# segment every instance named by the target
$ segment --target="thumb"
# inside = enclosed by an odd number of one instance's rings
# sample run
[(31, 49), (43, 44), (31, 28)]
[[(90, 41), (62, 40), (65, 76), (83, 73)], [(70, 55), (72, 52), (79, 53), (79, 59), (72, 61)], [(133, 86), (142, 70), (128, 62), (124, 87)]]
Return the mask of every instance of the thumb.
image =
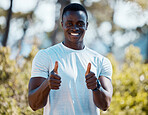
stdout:
[(85, 76), (89, 74), (90, 72), (91, 67), (91, 63), (88, 63), (87, 69), (85, 75)]
[(57, 75), (58, 73), (58, 61), (55, 62), (54, 71)]

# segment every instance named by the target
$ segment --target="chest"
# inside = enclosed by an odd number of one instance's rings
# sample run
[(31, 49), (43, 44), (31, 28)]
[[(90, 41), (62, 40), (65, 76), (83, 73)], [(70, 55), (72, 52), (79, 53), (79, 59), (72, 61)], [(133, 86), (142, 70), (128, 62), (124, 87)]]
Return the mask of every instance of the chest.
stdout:
[(61, 78), (63, 83), (66, 84), (70, 82), (73, 82), (77, 84), (81, 84), (85, 83), (85, 73), (87, 69), (87, 66), (90, 61), (91, 65), (91, 71), (95, 73), (96, 77), (97, 76), (99, 71), (98, 72), (98, 68), (97, 61), (92, 57), (91, 56), (86, 58), (84, 55), (78, 55), (72, 54), (70, 55), (69, 55), (62, 57), (59, 58), (55, 57), (52, 59), (52, 69), (53, 69), (55, 61), (58, 61), (58, 73)]

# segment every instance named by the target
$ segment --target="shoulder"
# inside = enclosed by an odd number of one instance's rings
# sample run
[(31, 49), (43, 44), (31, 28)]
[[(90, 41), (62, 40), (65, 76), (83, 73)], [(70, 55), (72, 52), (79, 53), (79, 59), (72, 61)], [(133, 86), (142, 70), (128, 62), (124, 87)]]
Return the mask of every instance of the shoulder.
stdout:
[(51, 46), (43, 50), (46, 52), (48, 52), (62, 48), (61, 47), (61, 43), (58, 43), (58, 44)]
[(41, 49), (37, 54), (38, 55), (47, 56), (52, 53), (56, 51), (58, 51), (58, 48), (59, 50), (61, 46), (59, 42), (58, 44), (52, 46), (45, 49)]
[(97, 59), (95, 60), (98, 60), (101, 65), (104, 64), (111, 64), (109, 59), (108, 58), (93, 50), (87, 47), (86, 46), (86, 50), (88, 54), (89, 55), (94, 56), (92, 57)]
[(87, 47), (86, 48), (86, 52), (93, 56), (102, 60), (104, 58), (106, 58), (104, 56), (97, 52)]
[(53, 54), (57, 52), (60, 52), (62, 48), (61, 43), (59, 43), (57, 44), (52, 46), (45, 49), (45, 52), (48, 54)]

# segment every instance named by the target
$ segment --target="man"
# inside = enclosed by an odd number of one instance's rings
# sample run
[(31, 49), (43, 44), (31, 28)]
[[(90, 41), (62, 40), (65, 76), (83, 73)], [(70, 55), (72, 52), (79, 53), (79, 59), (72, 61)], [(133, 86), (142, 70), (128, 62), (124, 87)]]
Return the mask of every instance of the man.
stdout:
[(29, 95), (28, 97), (30, 106), (33, 110), (37, 110), (44, 107), (44, 115), (95, 115), (100, 114), (98, 109), (106, 110), (110, 106), (113, 90), (111, 81), (112, 69), (111, 64), (109, 60), (96, 52), (91, 50), (84, 45), (83, 40), (84, 35), (88, 25), (88, 18), (87, 13), (84, 7), (79, 4), (73, 3), (65, 7), (63, 11), (61, 24), (64, 32), (65, 38), (63, 42), (46, 49), (39, 51), (33, 60), (31, 78), (29, 84)]

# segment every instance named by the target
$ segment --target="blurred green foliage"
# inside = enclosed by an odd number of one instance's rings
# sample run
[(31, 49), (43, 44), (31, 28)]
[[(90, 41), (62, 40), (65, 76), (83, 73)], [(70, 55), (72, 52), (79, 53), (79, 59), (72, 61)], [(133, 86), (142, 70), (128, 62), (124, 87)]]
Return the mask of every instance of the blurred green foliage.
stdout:
[(131, 45), (126, 50), (125, 55), (125, 59), (123, 64), (118, 64), (112, 54), (109, 54), (108, 57), (109, 58), (111, 62), (113, 67), (113, 71), (112, 82), (114, 90), (112, 91), (114, 91), (111, 104), (109, 109), (105, 112), (101, 111), (101, 114), (104, 115), (148, 115), (148, 64), (146, 64), (142, 63), (142, 57), (140, 54), (140, 49)]
[[(137, 47), (131, 46), (130, 47), (126, 49), (125, 59), (123, 64), (119, 64), (115, 59), (112, 54), (109, 54), (108, 57), (112, 63), (113, 69), (112, 84), (113, 82), (114, 91), (112, 100), (110, 108), (106, 111), (101, 111), (101, 115), (147, 115), (148, 113), (148, 64), (146, 64), (142, 63), (142, 58), (140, 54), (140, 50)], [(28, 104), (28, 84), (30, 77), (31, 70), (32, 60), (37, 52), (38, 51), (36, 47), (33, 47), (32, 51), (28, 57), (24, 59), (25, 63), (21, 66), (22, 67), (18, 66), (17, 61), (11, 60), (9, 59), (10, 53), (10, 49), (6, 47), (2, 47), (0, 50), (0, 114), (3, 115), (41, 115), (43, 111), (43, 109), (38, 110), (34, 112), (35, 111), (32, 111)]]
[(30, 77), (31, 70), (32, 60), (37, 52), (37, 48), (33, 47), (32, 51), (28, 57), (24, 59), (25, 63), (20, 67), (19, 65), (18, 67), (17, 61), (11, 60), (9, 59), (10, 53), (10, 49), (7, 47), (4, 47), (0, 48), (0, 115), (41, 115), (42, 111), (42, 109), (35, 112), (31, 110), (31, 109), (28, 104), (28, 85)]

